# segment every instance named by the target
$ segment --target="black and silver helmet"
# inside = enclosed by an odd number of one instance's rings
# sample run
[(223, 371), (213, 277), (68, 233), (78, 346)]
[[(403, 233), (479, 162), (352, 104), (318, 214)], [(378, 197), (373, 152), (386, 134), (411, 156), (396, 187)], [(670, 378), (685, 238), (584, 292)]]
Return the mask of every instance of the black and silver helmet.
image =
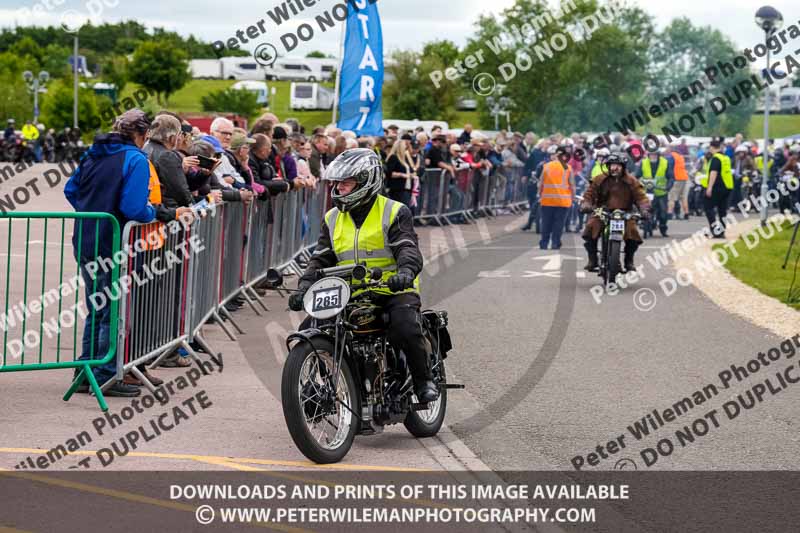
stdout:
[(380, 158), (374, 151), (364, 148), (345, 150), (325, 169), (323, 179), (333, 182), (340, 182), (353, 177), (356, 181), (356, 186), (353, 191), (346, 195), (339, 194), (338, 189), (335, 183), (331, 193), (334, 205), (343, 213), (365, 204), (378, 195), (383, 185), (384, 171)]

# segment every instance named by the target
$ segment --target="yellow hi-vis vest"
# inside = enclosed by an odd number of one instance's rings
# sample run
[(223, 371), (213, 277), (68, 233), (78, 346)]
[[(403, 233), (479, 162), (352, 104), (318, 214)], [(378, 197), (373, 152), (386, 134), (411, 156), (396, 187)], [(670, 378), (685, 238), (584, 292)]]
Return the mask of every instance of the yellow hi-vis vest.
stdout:
[[(720, 176), (725, 186), (728, 190), (732, 190), (734, 185), (733, 175), (730, 158), (722, 153), (717, 153), (712, 157), (720, 160), (721, 168)], [(704, 165), (705, 174), (700, 182), (704, 188), (708, 188), (708, 180), (710, 172), (710, 161)]]
[(30, 141), (36, 141), (39, 137), (39, 132), (35, 125), (29, 125), (25, 124), (22, 129), (22, 135), (24, 139)]
[[(378, 267), (383, 270), (382, 282), (386, 282), (388, 278), (396, 274), (398, 269), (394, 255), (390, 247), (388, 232), (403, 204), (380, 195), (378, 195), (361, 227), (357, 228), (350, 214), (341, 212), (336, 207), (326, 213), (325, 218), (334, 252), (337, 258), (337, 266), (344, 266), (363, 263), (368, 269)], [(410, 292), (419, 293), (419, 276), (414, 281), (414, 287), (394, 294), (387, 288), (370, 289), (371, 292), (389, 295)], [(361, 289), (351, 293), (355, 296), (365, 291)]]
[[(666, 175), (668, 168), (668, 163), (665, 157), (659, 157), (658, 167), (656, 168), (654, 196), (663, 196), (667, 194), (667, 180)], [(653, 177), (651, 162), (648, 156), (642, 163), (642, 175), (644, 179), (652, 179)]]
[(599, 161), (595, 161), (595, 163), (592, 169), (591, 174), (591, 179), (593, 179), (597, 176), (603, 173), (602, 166), (600, 162)]
[[(763, 174), (763, 160), (764, 160), (763, 156), (760, 155), (756, 157), (754, 161), (758, 169), (760, 174)], [(768, 170), (771, 171), (774, 163), (774, 158), (770, 158), (768, 165)]]

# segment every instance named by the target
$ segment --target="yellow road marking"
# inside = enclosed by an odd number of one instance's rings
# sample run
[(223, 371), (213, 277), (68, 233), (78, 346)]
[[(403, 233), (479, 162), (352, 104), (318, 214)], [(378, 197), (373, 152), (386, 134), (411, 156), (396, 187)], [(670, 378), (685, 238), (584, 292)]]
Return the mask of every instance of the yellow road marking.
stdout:
[[(239, 458), (216, 456), (207, 456), (191, 454), (180, 454), (145, 452), (130, 452), (126, 456), (135, 457), (143, 457), (169, 459), (190, 460), (214, 464), (224, 463), (231, 468), (240, 469), (227, 463), (246, 463), (263, 465), (319, 469), (324, 470), (384, 471), (399, 472), (430, 472), (432, 469), (424, 469), (388, 466), (342, 464), (326, 465), (320, 465), (307, 461), (272, 460), (251, 458)], [(0, 448), (0, 453), (41, 454), (50, 451), (45, 449), (23, 448)], [(96, 451), (84, 450), (73, 451), (66, 455), (95, 455)]]
[[(40, 474), (24, 473), (0, 468), (0, 475), (9, 476), (80, 491), (101, 495), (133, 502), (186, 512), (195, 513), (197, 508), (191, 505), (162, 500), (129, 492), (54, 478)], [(245, 523), (240, 525), (247, 525), (279, 531), (304, 533), (308, 530), (275, 524)]]
[(9, 527), (0, 526), (0, 533), (31, 533), (29, 532)]

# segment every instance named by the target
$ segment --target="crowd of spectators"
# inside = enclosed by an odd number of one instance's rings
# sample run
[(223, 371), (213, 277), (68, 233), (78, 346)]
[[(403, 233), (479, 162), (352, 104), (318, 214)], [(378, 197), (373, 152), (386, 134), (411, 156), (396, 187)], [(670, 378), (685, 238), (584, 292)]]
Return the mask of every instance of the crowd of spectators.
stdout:
[[(706, 158), (704, 147), (688, 147), (685, 141), (660, 144), (651, 157), (642, 148), (643, 140), (635, 135), (606, 137), (612, 144), (600, 150), (587, 134), (555, 134), (540, 138), (533, 133), (499, 131), (493, 139), (467, 125), (458, 133), (439, 128), (406, 130), (389, 125), (381, 136), (362, 136), (330, 126), (308, 131), (294, 119), (281, 121), (272, 113), (263, 114), (248, 132), (222, 116), (214, 120), (206, 133), (171, 111), (162, 111), (151, 118), (136, 108), (118, 117), (110, 134), (99, 134), (66, 186), (65, 195), (77, 211), (109, 212), (118, 218), (121, 228), (128, 221), (142, 222), (188, 220), (200, 213), (198, 205), (222, 202), (249, 203), (296, 191), (323, 190), (321, 180), (327, 165), (339, 154), (350, 148), (369, 148), (379, 155), (385, 166), (385, 194), (409, 206), (415, 215), (425, 215), (437, 210), (459, 214), (477, 206), (479, 189), (485, 196), (480, 199), (501, 211), (512, 202), (530, 201), (531, 215), (526, 230), (536, 221), (537, 186), (544, 164), (555, 159), (557, 146), (568, 146), (576, 196), (582, 194), (591, 179), (600, 171), (603, 156), (615, 151), (640, 154), (642, 158), (629, 158), (629, 172), (642, 176), (642, 162), (666, 158), (670, 185), (681, 176), (701, 168)], [(730, 153), (738, 186), (746, 171), (759, 169), (758, 146), (737, 136), (726, 143), (723, 150)], [(82, 359), (104, 353), (103, 344), (108, 342), (108, 311), (96, 308), (87, 320)], [(87, 232), (73, 244), (88, 288), (92, 283), (84, 266), (106, 252), (105, 244), (94, 250), (95, 236)], [(776, 150), (770, 168), (800, 172), (797, 150)], [(109, 388), (110, 395), (138, 395), (137, 380), (131, 376)], [(566, 231), (581, 231), (582, 219), (576, 205), (564, 222)], [(94, 369), (97, 382), (107, 381), (115, 371), (114, 363)], [(167, 366), (185, 366), (190, 363), (183, 352), (163, 361)], [(103, 243), (110, 242), (108, 224), (95, 235)], [(152, 375), (144, 374), (156, 386), (162, 381)], [(227, 304), (236, 308), (243, 303), (235, 300)], [(670, 207), (682, 199), (670, 197)]]

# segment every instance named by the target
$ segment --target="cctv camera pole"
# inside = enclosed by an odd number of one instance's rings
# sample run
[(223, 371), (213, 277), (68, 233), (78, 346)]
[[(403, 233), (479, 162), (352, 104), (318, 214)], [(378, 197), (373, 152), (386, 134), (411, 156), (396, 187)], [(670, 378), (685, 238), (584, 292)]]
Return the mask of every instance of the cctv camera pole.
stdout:
[(73, 128), (78, 128), (78, 43), (78, 35), (76, 31), (74, 38), (73, 49), (73, 124)]
[[(768, 207), (766, 198), (768, 190), (769, 166), (769, 159), (770, 155), (768, 151), (769, 137), (769, 121), (770, 99), (770, 88), (768, 87), (765, 93), (764, 126), (764, 147), (762, 156), (763, 170), (763, 175), (761, 187), (761, 203), (760, 218), (762, 226), (766, 224)], [(769, 77), (770, 74), (770, 50), (767, 44), (767, 68), (766, 72)], [(767, 41), (772, 32), (766, 30), (765, 35)]]

